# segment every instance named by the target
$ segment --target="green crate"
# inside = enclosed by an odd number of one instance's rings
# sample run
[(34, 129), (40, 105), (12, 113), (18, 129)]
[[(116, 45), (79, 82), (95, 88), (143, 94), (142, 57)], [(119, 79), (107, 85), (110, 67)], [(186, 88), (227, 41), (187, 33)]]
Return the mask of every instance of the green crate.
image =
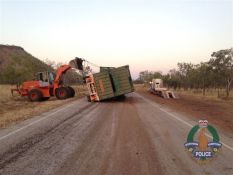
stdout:
[(101, 67), (99, 73), (93, 74), (95, 82), (96, 90), (100, 101), (103, 100), (108, 99), (122, 95), (135, 91), (134, 90), (132, 79), (130, 73), (129, 67), (127, 64), (126, 66), (118, 67), (119, 68), (107, 67)]
[(129, 69), (129, 66), (127, 65), (128, 66), (124, 66), (116, 68), (110, 70), (110, 76), (114, 85), (113, 89), (114, 91), (114, 95), (117, 96), (123, 95), (134, 91), (133, 83), (132, 80)]
[(100, 72), (106, 71), (110, 72), (111, 69), (114, 69), (114, 67), (100, 67)]
[(100, 102), (102, 100), (103, 100), (111, 98), (115, 96), (114, 93), (110, 77), (110, 74), (109, 73), (104, 71), (105, 72), (101, 72), (94, 74), (93, 74), (95, 82), (96, 90), (99, 97)]

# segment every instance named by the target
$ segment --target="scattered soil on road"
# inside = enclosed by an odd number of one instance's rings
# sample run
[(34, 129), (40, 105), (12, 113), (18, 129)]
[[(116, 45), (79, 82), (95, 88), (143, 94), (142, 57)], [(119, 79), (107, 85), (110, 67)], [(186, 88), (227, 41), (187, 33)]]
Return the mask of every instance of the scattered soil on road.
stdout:
[(182, 113), (188, 117), (188, 116), (193, 117), (199, 119), (206, 119), (211, 123), (216, 126), (217, 126), (222, 129), (228, 133), (233, 133), (233, 102), (231, 101), (218, 100), (214, 100), (202, 97), (197, 97), (193, 95), (179, 95), (181, 99), (164, 99), (153, 94), (149, 93), (148, 88), (147, 88), (142, 85), (137, 85), (136, 87), (136, 91), (140, 94), (160, 104), (165, 105), (172, 108), (174, 110)]

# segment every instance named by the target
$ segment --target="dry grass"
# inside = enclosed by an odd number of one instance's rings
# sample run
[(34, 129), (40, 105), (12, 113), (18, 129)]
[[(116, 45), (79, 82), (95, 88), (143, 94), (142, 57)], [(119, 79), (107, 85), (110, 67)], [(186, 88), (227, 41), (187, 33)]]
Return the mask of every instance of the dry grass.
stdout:
[[(203, 94), (202, 89), (190, 89), (186, 90), (182, 89), (176, 89), (175, 91), (179, 94), (197, 98), (202, 99), (221, 101), (233, 101), (233, 90), (231, 90), (228, 98), (226, 98), (226, 93), (225, 89), (220, 89), (219, 92), (218, 91), (217, 89), (206, 89), (205, 96), (203, 96)], [(150, 89), (149, 88), (149, 84), (139, 84), (137, 85), (133, 85), (137, 88), (138, 87), (142, 87)], [(218, 92), (219, 93), (219, 96), (218, 98)], [(173, 90), (172, 88), (171, 90)]]
[(12, 100), (12, 97), (10, 91), (11, 88), (14, 88), (14, 86), (8, 85), (0, 85), (0, 102), (6, 102)]
[(201, 89), (197, 90), (188, 90), (184, 91), (183, 89), (181, 90), (177, 90), (178, 93), (182, 95), (185, 95), (194, 96), (198, 98), (201, 98), (215, 100), (219, 101), (223, 100), (232, 101), (233, 99), (233, 91), (230, 91), (230, 94), (228, 98), (226, 98), (226, 94), (224, 89), (219, 90), (219, 98), (218, 95), (218, 91), (214, 89), (210, 89), (206, 90), (205, 95), (206, 96), (203, 96), (202, 91)]
[(42, 113), (50, 110), (59, 106), (61, 106), (77, 99), (84, 96), (87, 92), (85, 86), (73, 86), (76, 92), (76, 96), (73, 98), (68, 99), (64, 100), (58, 100), (54, 97), (49, 99), (48, 101), (40, 102), (29, 102), (27, 98), (23, 98), (19, 96), (16, 96), (12, 97), (11, 94), (10, 89), (14, 87), (7, 85), (0, 85), (0, 128), (6, 127), (10, 125), (18, 122), (32, 117), (38, 115)]

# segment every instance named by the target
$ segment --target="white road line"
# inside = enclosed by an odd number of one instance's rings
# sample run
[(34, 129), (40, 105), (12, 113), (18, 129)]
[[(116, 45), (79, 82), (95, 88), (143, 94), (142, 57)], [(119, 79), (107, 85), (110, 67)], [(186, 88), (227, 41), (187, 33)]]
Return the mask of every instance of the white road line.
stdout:
[(29, 127), (30, 126), (31, 126), (41, 121), (46, 119), (59, 112), (77, 103), (73, 103), (71, 104), (66, 106), (52, 113), (51, 113), (48, 115), (35, 121), (34, 121), (27, 125), (22, 127), (7, 134), (1, 137), (0, 136), (0, 141), (6, 138), (19, 132)]
[[(175, 119), (188, 126), (191, 128), (193, 127), (193, 125), (185, 121), (179, 117), (169, 112), (164, 109), (159, 107), (159, 106), (154, 104), (154, 102), (151, 102), (153, 101), (147, 99), (140, 95), (136, 93), (134, 93), (145, 101), (152, 105), (152, 106), (157, 108), (161, 111), (162, 111), (170, 116)], [(233, 147), (229, 146), (229, 145), (223, 142), (221, 142), (223, 146), (224, 146), (230, 150), (233, 151)], [(210, 138), (212, 138), (212, 136), (208, 134), (206, 135)]]
[(181, 119), (175, 115), (161, 108), (158, 109), (160, 110), (171, 116), (177, 120), (188, 126), (192, 128), (194, 126), (189, 123)]

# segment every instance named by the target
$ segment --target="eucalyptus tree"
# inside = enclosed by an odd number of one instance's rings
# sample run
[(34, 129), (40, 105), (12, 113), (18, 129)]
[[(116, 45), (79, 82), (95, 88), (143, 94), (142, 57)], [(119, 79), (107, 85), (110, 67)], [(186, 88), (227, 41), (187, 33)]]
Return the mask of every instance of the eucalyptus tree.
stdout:
[(226, 92), (226, 96), (229, 97), (229, 93), (230, 89), (233, 79), (233, 48), (230, 49), (222, 50), (215, 52), (212, 53), (211, 58), (208, 64), (212, 69), (215, 74), (215, 77), (218, 85), (221, 86), (222, 84), (225, 86)]

